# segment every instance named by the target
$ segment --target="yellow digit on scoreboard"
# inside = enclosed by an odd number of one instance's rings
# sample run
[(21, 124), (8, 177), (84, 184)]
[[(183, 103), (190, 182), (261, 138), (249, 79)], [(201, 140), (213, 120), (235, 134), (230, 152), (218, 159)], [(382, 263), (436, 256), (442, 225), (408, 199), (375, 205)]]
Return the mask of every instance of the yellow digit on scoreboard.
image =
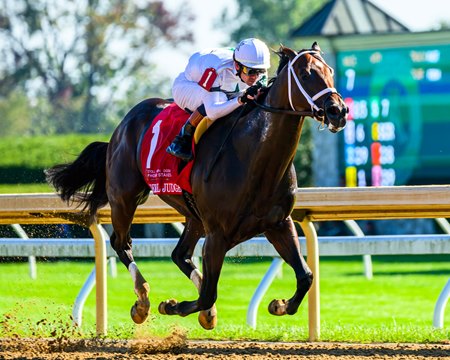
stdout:
[(348, 166), (350, 167), (346, 167), (346, 186), (349, 187), (356, 187), (357, 185), (357, 171), (356, 167), (352, 166)]
[(379, 137), (379, 131), (378, 122), (374, 122), (372, 125), (371, 130), (372, 136), (372, 140), (374, 141), (378, 141)]

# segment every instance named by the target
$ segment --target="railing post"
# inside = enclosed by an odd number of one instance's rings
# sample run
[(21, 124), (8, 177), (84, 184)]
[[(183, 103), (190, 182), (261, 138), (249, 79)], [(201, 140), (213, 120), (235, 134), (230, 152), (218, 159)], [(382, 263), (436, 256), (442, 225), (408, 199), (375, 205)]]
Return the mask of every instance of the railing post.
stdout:
[(96, 327), (97, 335), (106, 335), (107, 331), (107, 280), (106, 271), (107, 267), (106, 252), (106, 241), (105, 234), (101, 229), (99, 224), (93, 223), (89, 228), (95, 240), (95, 257), (96, 279)]
[(84, 306), (86, 300), (93, 288), (95, 284), (96, 271), (95, 267), (91, 272), (88, 277), (76, 298), (74, 304), (72, 311), (73, 323), (76, 326), (81, 328), (82, 322), (82, 314)]
[(450, 296), (450, 279), (446, 284), (441, 292), (435, 305), (433, 316), (433, 327), (442, 329), (444, 326), (444, 314), (446, 306), (447, 303)]
[(251, 299), (247, 312), (247, 324), (254, 329), (256, 329), (257, 319), (257, 313), (259, 305), (263, 297), (272, 283), (274, 279), (280, 271), (284, 262), (281, 258), (275, 257), (272, 262), (268, 270), (260, 282)]
[[(433, 316), (433, 326), (436, 328), (444, 328), (444, 314), (447, 303), (450, 297), (450, 279), (442, 290), (439, 296), (435, 305)], [(446, 234), (450, 234), (450, 224), (446, 218), (436, 218), (435, 220), (441, 228)]]
[(308, 307), (309, 329), (309, 341), (318, 341), (320, 337), (320, 285), (319, 262), (319, 256), (318, 239), (317, 234), (312, 222), (306, 217), (299, 223), (304, 233), (306, 240), (307, 260), (308, 265), (313, 273), (314, 279), (311, 287), (308, 293)]
[[(36, 257), (34, 256), (28, 256), (29, 268), (29, 274), (31, 279), (35, 280), (37, 277), (36, 261)], [(21, 237), (23, 239), (29, 239), (28, 235), (26, 233), (22, 227), (18, 224), (11, 224), (11, 226), (17, 235)]]
[[(370, 281), (373, 277), (373, 271), (372, 260), (371, 255), (365, 254), (367, 255), (363, 255), (364, 272), (365, 276)], [(364, 237), (365, 235), (361, 228), (360, 227), (356, 222), (355, 220), (344, 220), (344, 223), (350, 230), (355, 236)]]

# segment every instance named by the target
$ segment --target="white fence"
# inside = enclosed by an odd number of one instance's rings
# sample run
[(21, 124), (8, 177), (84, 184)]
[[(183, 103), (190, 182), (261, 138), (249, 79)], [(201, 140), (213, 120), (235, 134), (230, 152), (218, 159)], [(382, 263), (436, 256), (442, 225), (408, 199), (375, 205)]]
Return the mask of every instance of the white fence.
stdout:
[[(326, 238), (320, 238), (320, 247), (313, 221), (355, 220), (364, 219), (443, 218), (450, 218), (450, 186), (401, 186), (403, 187), (333, 188), (311, 188), (299, 189), (292, 216), (294, 220), (299, 223), (305, 236), (305, 247), (304, 252), (308, 254), (307, 261), (315, 276), (308, 295), (309, 340), (314, 341), (320, 338), (320, 291), (319, 254), (326, 255)], [(0, 224), (37, 224), (86, 223), (86, 215), (60, 201), (57, 196), (50, 194), (21, 194), (19, 195), (0, 195)], [(424, 235), (398, 238), (352, 237), (339, 240), (339, 251), (348, 255), (363, 255), (387, 253), (405, 254), (410, 253), (449, 253), (447, 235), (428, 237)], [(89, 228), (95, 240), (93, 244), (96, 266), (96, 279), (97, 333), (105, 335), (107, 326), (106, 311), (106, 276), (107, 238), (99, 223), (110, 223), (110, 210), (107, 206), (99, 212), (98, 224), (92, 224)], [(150, 196), (147, 202), (139, 207), (134, 218), (134, 223), (163, 223), (184, 222), (183, 217), (155, 196)], [(450, 293), (450, 286), (448, 282), (436, 304), (440, 306), (442, 314)], [(265, 276), (264, 285), (257, 291), (255, 296), (270, 282), (271, 274), (275, 273), (280, 265), (278, 260)], [(157, 242), (141, 248), (149, 254), (157, 250)], [(6, 245), (1, 249), (5, 251), (21, 247), (19, 239), (17, 243)], [(33, 253), (23, 252), (21, 256), (36, 255)], [(232, 251), (244, 251), (237, 248)]]
[[(319, 251), (322, 256), (382, 255), (405, 254), (409, 255), (426, 254), (450, 254), (450, 235), (409, 235), (387, 236), (365, 236), (333, 237), (329, 236), (319, 237)], [(39, 238), (28, 239), (18, 238), (0, 238), (0, 256), (9, 257), (51, 257), (76, 258), (95, 257), (94, 239), (61, 239)], [(258, 308), (262, 298), (282, 266), (283, 262), (271, 244), (264, 238), (255, 238), (239, 245), (227, 253), (227, 257), (274, 257), (273, 262), (261, 281), (250, 302), (247, 314), (247, 324), (255, 329)], [(143, 257), (149, 258), (156, 257), (170, 257), (178, 239), (154, 238), (145, 239), (135, 238), (133, 242), (133, 253), (136, 258)], [(95, 268), (88, 277), (75, 302), (72, 315), (75, 323), (80, 326), (82, 322), (82, 312), (84, 303), (95, 283)], [(450, 282), (444, 288), (436, 303), (433, 319), (433, 325), (438, 328), (442, 328), (444, 323), (444, 314), (447, 301), (450, 294)], [(115, 252), (107, 241), (106, 248), (108, 257), (112, 257), (109, 264), (114, 268), (110, 271), (115, 272)], [(203, 244), (202, 239), (195, 249), (194, 256), (201, 256), (201, 248)], [(300, 238), (302, 252), (307, 255), (305, 238)], [(29, 271), (37, 277), (37, 270)]]

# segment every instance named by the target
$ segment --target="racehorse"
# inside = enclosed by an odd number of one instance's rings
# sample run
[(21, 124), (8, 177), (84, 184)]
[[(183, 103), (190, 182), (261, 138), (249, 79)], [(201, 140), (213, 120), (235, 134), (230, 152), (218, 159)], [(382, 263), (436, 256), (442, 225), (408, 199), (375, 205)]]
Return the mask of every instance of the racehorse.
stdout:
[[(185, 316), (199, 311), (199, 322), (206, 329), (215, 328), (217, 318), (215, 305), (218, 281), (226, 253), (235, 246), (263, 232), (285, 262), (293, 268), (296, 278), (296, 291), (289, 300), (273, 300), (269, 306), (269, 312), (275, 315), (295, 314), (312, 283), (313, 275), (301, 254), (297, 232), (291, 217), (297, 185), (293, 162), (305, 117), (310, 116), (334, 133), (345, 127), (348, 110), (341, 96), (334, 87), (333, 70), (322, 58), (319, 46), (315, 42), (311, 48), (297, 52), (282, 45), (277, 53), (280, 58), (276, 76), (271, 79), (262, 99), (213, 123), (195, 148), (196, 155), (191, 174), (192, 195), (196, 211), (179, 195), (159, 195), (161, 199), (186, 217), (185, 228), (172, 254), (172, 259), (179, 268), (197, 287), (199, 295), (197, 300), (179, 302), (173, 299), (161, 303), (158, 308), (161, 314)], [(149, 286), (134, 261), (130, 228), (136, 208), (146, 200), (150, 190), (143, 177), (141, 166), (137, 156), (141, 134), (158, 113), (170, 103), (166, 99), (151, 98), (141, 102), (132, 108), (115, 130), (109, 142), (95, 142), (88, 145), (73, 163), (57, 165), (46, 171), (47, 181), (53, 185), (64, 201), (76, 201), (88, 208), (93, 222), (97, 210), (110, 202), (113, 231), (109, 242), (131, 274), (137, 299), (131, 310), (131, 317), (136, 324), (144, 322), (150, 310)], [(197, 242), (204, 235), (205, 239), (202, 251), (202, 273), (195, 267), (192, 257)]]

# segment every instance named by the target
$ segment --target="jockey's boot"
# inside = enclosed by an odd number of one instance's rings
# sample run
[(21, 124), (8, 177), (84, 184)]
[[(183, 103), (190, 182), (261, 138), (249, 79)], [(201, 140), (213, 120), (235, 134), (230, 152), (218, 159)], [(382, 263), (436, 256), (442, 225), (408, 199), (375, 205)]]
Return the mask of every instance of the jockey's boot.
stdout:
[(195, 132), (197, 126), (204, 117), (198, 110), (195, 110), (188, 119), (183, 127), (180, 132), (166, 150), (170, 154), (175, 156), (187, 162), (193, 159), (192, 148), (192, 138)]

